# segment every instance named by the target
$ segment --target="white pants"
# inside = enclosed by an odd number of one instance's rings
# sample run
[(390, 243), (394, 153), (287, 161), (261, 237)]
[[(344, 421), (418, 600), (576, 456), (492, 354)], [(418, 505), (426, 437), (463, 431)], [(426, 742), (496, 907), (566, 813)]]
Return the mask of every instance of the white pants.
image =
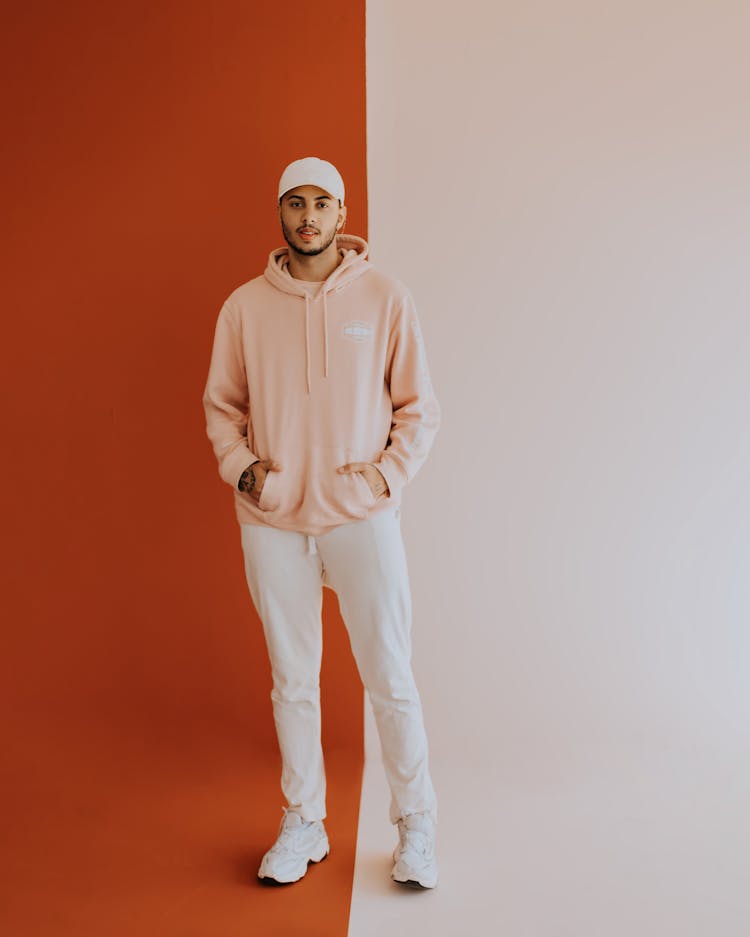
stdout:
[(400, 506), (378, 512), (367, 519), (344, 524), (318, 537), (272, 527), (241, 523), (241, 537), (248, 587), (263, 627), (274, 679), (271, 697), (282, 762), (281, 788), (289, 804), (307, 820), (324, 819), (326, 786), (321, 739), (319, 681), (322, 650), (322, 589), (324, 584), (335, 590), (359, 673), (372, 705), (380, 739), (384, 768), (391, 793), (390, 820), (395, 824), (402, 815), (426, 810), (437, 820), (436, 798), (428, 767), (428, 747), (420, 699), (411, 668), (411, 600), (406, 559), (400, 526)]

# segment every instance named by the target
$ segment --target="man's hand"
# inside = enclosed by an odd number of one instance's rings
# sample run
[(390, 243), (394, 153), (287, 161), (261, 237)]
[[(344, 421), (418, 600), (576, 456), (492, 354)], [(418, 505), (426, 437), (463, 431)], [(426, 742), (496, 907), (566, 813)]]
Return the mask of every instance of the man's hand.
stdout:
[(384, 494), (390, 497), (390, 492), (386, 480), (377, 467), (372, 463), (355, 462), (346, 464), (338, 467), (337, 472), (341, 474), (360, 472), (368, 484), (373, 494), (376, 498)]
[(267, 477), (268, 471), (275, 471), (280, 469), (280, 465), (273, 460), (269, 459), (257, 461), (247, 468), (247, 472), (244, 483), (241, 482), (240, 490), (247, 493), (257, 503), (259, 502), (261, 493)]

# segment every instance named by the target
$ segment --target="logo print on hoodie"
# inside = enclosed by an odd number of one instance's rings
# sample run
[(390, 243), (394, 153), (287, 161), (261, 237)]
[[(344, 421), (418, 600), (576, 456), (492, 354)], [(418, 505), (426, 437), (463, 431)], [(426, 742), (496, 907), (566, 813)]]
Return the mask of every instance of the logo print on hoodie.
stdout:
[(347, 339), (356, 342), (364, 342), (373, 340), (373, 328), (370, 323), (357, 320), (345, 322), (342, 328), (342, 336)]

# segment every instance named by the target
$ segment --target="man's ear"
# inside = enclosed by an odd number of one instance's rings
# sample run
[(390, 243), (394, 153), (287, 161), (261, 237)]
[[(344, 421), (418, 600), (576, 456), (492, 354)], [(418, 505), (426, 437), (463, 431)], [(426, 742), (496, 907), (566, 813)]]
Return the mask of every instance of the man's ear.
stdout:
[(346, 222), (347, 208), (346, 206), (341, 206), (339, 217), (339, 222), (337, 228), (337, 232), (340, 233), (343, 231)]

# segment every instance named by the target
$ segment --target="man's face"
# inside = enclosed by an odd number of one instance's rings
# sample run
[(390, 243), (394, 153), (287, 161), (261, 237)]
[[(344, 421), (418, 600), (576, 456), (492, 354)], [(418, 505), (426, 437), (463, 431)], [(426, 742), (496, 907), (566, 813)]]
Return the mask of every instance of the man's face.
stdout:
[(300, 254), (310, 256), (319, 254), (326, 250), (333, 242), (339, 227), (343, 227), (346, 215), (346, 207), (339, 207), (339, 202), (322, 189), (308, 184), (290, 190), (282, 196), (279, 208), (281, 224), (284, 237), (291, 249)]

